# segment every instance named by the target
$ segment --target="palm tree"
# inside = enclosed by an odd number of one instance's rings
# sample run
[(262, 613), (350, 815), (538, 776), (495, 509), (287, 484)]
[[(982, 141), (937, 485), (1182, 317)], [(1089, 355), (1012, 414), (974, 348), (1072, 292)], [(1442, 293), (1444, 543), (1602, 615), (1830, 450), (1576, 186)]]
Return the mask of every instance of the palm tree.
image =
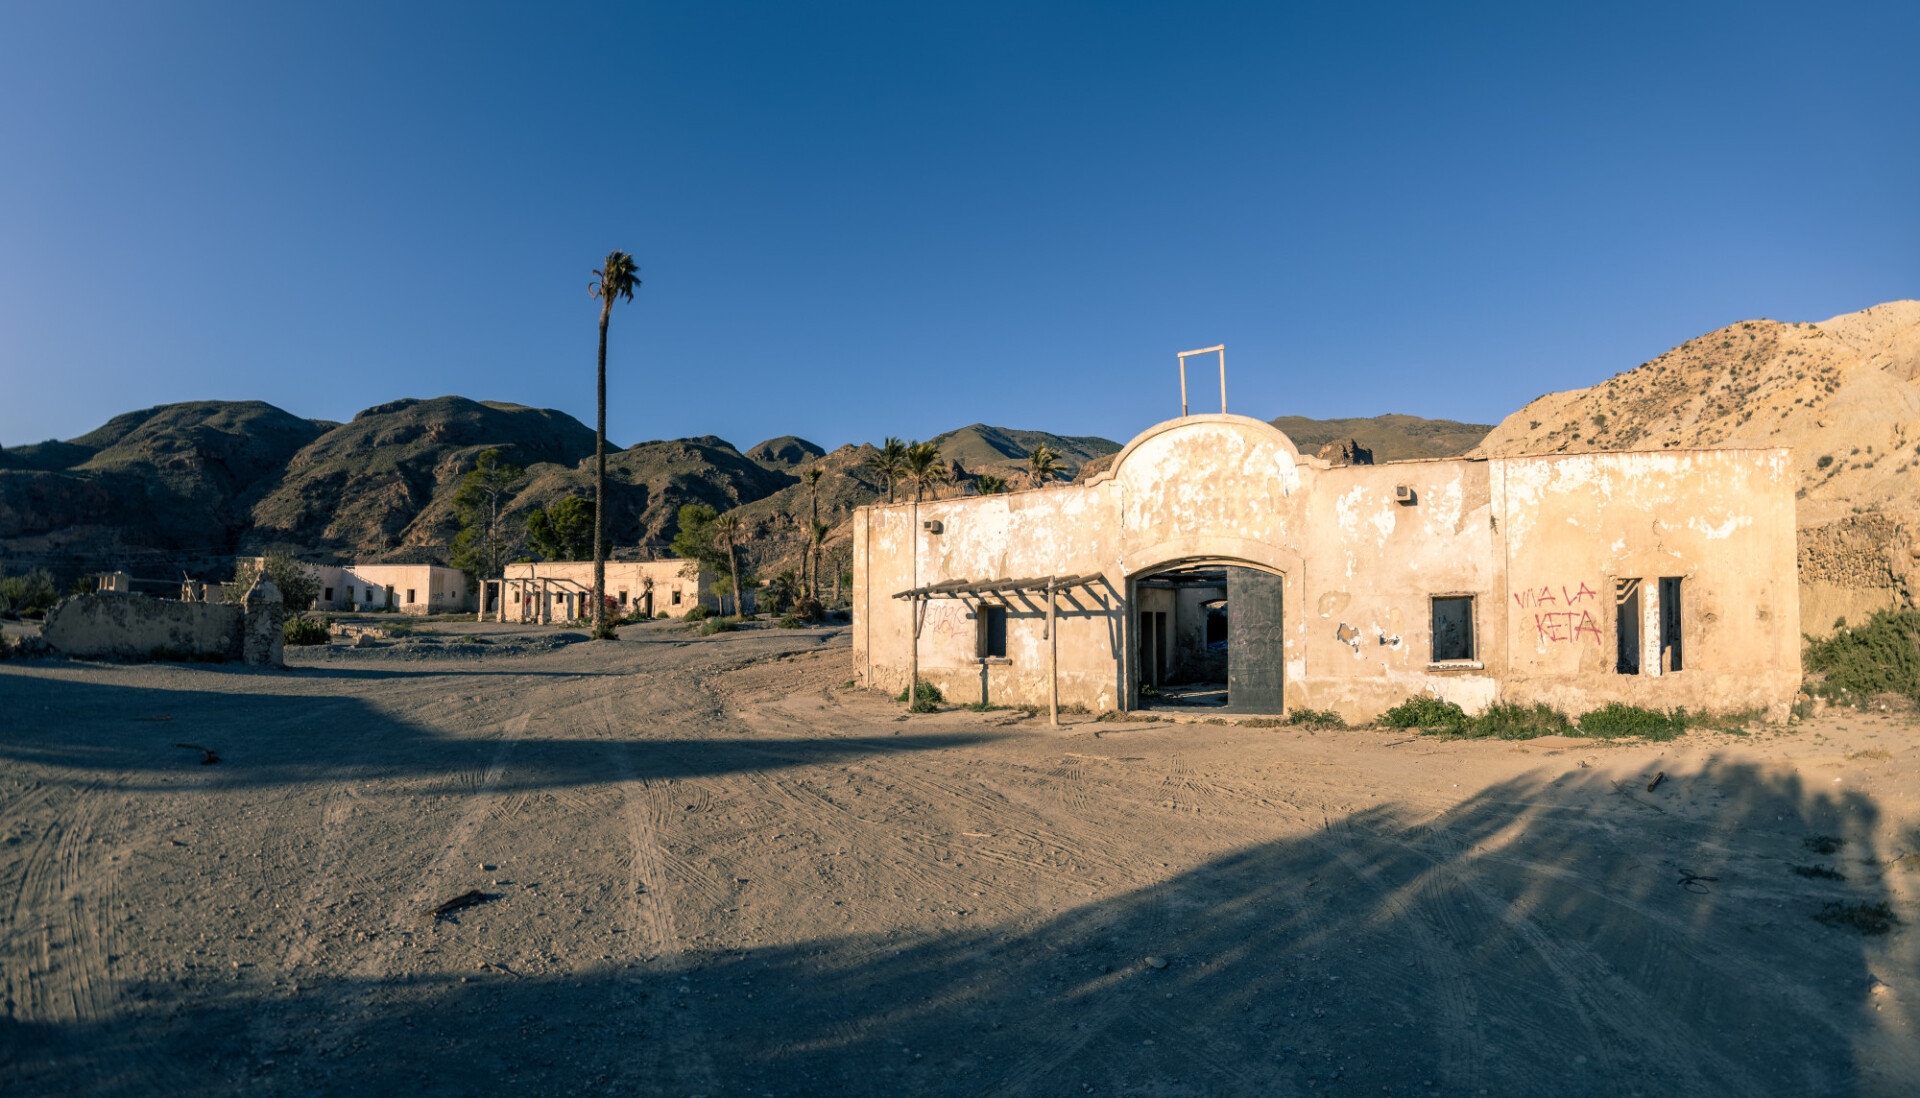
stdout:
[(813, 581), (808, 593), (815, 602), (819, 602), (819, 562), (825, 539), (830, 530), (829, 524), (814, 520), (810, 527), (810, 553), (813, 570)]
[(641, 284), (633, 257), (624, 251), (614, 250), (608, 254), (601, 269), (593, 271), (594, 279), (589, 286), (590, 295), (603, 303), (599, 325), (597, 400), (594, 559), (593, 582), (594, 630), (596, 637), (603, 637), (609, 633), (605, 615), (605, 579), (607, 494), (606, 471), (606, 360), (607, 336), (612, 306), (616, 297), (631, 301), (634, 289)]
[(1059, 470), (1059, 454), (1044, 444), (1040, 444), (1031, 451), (1028, 458), (1030, 474), (1034, 487), (1039, 487)]
[(868, 461), (869, 467), (886, 482), (888, 504), (895, 502), (895, 484), (902, 474), (908, 446), (896, 437), (888, 436)]
[(1008, 483), (1006, 479), (992, 474), (981, 474), (976, 480), (976, 487), (980, 495), (988, 495), (1004, 493), (1008, 490)]
[(931, 442), (913, 442), (906, 448), (901, 475), (914, 485), (916, 502), (922, 499), (925, 492), (934, 486), (951, 480), (951, 469), (943, 462), (937, 445)]
[(818, 484), (825, 474), (824, 468), (817, 464), (805, 470), (802, 476), (810, 491), (811, 519), (809, 530), (812, 534), (812, 551), (810, 555), (808, 575), (806, 582), (808, 597), (818, 600), (818, 549), (821, 539), (819, 531), (821, 526), (818, 515)]
[(736, 516), (730, 515), (721, 515), (713, 524), (715, 548), (722, 549), (727, 553), (731, 572), (731, 586), (733, 590), (736, 616), (745, 620), (747, 616), (744, 610), (744, 587), (738, 561), (737, 544), (744, 532)]

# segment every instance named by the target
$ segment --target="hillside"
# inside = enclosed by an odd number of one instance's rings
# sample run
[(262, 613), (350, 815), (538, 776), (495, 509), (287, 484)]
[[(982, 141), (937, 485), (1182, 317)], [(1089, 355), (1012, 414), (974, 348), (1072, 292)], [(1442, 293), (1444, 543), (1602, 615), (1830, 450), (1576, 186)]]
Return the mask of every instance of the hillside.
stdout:
[(443, 551), (454, 531), (450, 497), (480, 450), (499, 449), (507, 460), (527, 466), (548, 463), (571, 466), (594, 451), (594, 433), (564, 412), (447, 396), (434, 399), (402, 399), (365, 409), (350, 422), (330, 430), (293, 454), (277, 484), (252, 509), (253, 526), (244, 542), (250, 551), (281, 544), (313, 555), (367, 557), (403, 548)]
[(931, 441), (939, 446), (943, 458), (958, 462), (969, 472), (989, 471), (998, 474), (1024, 470), (1028, 454), (1042, 443), (1060, 455), (1060, 471), (1069, 478), (1090, 459), (1119, 452), (1121, 445), (1105, 438), (1086, 436), (1063, 436), (1042, 431), (1002, 428), (976, 423), (935, 437)]
[(801, 466), (825, 456), (825, 451), (818, 445), (795, 436), (783, 436), (765, 441), (745, 451), (744, 457), (766, 468), (789, 472), (796, 471)]
[(1282, 416), (1269, 421), (1289, 437), (1303, 454), (1314, 454), (1327, 444), (1353, 440), (1372, 452), (1374, 463), (1408, 459), (1457, 457), (1471, 450), (1493, 429), (1490, 425), (1465, 423), (1400, 414), (1386, 414), (1373, 417), (1318, 419), (1296, 416)]
[(230, 553), (251, 524), (251, 503), (267, 490), (292, 456), (323, 433), (323, 426), (262, 402), (201, 401), (164, 405), (116, 416), (100, 428), (76, 439), (0, 451), (0, 545), (16, 558), (116, 555), (127, 558)]
[(1745, 320), (1690, 341), (1593, 387), (1542, 396), (1506, 418), (1484, 441), (1479, 452), (1491, 455), (1553, 453), (1686, 447), (1791, 446), (1802, 489), (1799, 520), (1803, 526), (1832, 521), (1859, 510), (1914, 506), (1920, 449), (1920, 301), (1898, 301), (1816, 323)]

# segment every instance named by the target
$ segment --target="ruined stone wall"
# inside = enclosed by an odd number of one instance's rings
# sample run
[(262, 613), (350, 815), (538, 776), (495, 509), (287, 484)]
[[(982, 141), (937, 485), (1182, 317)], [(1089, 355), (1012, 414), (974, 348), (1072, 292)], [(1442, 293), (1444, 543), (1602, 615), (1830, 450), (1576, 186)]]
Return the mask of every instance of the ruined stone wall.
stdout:
[(1920, 514), (1880, 512), (1849, 516), (1835, 522), (1803, 528), (1797, 534), (1797, 560), (1806, 633), (1817, 638), (1831, 635), (1837, 620), (1862, 621), (1878, 609), (1913, 607), (1920, 593)]
[(48, 612), (41, 638), (58, 654), (81, 659), (164, 659), (241, 660), (243, 653), (244, 606), (232, 603), (192, 603), (113, 593), (69, 597)]

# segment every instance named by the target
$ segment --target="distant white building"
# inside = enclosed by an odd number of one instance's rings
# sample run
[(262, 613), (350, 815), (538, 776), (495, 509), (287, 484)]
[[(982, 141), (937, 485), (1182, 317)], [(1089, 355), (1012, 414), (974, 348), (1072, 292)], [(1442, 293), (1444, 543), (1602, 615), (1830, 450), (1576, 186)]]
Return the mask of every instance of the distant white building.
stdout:
[[(372, 611), (387, 610), (416, 615), (470, 612), (477, 610), (476, 594), (459, 569), (427, 564), (353, 564), (340, 566), (302, 563), (320, 587), (314, 609), (326, 611)], [(254, 558), (257, 565), (265, 558)]]
[[(516, 563), (506, 566), (504, 579), (492, 581), (487, 608), (503, 621), (532, 622), (570, 621), (591, 618), (593, 562), (564, 562)], [(717, 574), (700, 570), (693, 561), (674, 559), (654, 561), (606, 561), (605, 566), (605, 592), (617, 614), (639, 617), (681, 617), (700, 604), (717, 613), (722, 609), (720, 597), (712, 591)], [(732, 612), (732, 596), (726, 596), (726, 612)], [(754, 602), (751, 589), (746, 596), (750, 607)]]

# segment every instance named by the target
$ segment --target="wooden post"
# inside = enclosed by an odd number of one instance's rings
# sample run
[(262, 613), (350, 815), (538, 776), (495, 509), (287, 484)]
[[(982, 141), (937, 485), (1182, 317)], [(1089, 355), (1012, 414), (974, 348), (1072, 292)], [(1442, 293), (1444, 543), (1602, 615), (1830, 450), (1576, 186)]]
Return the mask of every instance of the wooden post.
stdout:
[(1049, 577), (1047, 588), (1047, 630), (1049, 645), (1050, 715), (1050, 724), (1055, 727), (1059, 726), (1058, 675), (1058, 648), (1056, 626), (1056, 577)]
[[(918, 647), (922, 615), (919, 608), (919, 597), (909, 597), (910, 622), (912, 634), (912, 649), (910, 679), (907, 694), (908, 711), (911, 712), (917, 700), (918, 674)], [(917, 567), (918, 526), (917, 510), (917, 493), (910, 510), (910, 589), (918, 588)]]

